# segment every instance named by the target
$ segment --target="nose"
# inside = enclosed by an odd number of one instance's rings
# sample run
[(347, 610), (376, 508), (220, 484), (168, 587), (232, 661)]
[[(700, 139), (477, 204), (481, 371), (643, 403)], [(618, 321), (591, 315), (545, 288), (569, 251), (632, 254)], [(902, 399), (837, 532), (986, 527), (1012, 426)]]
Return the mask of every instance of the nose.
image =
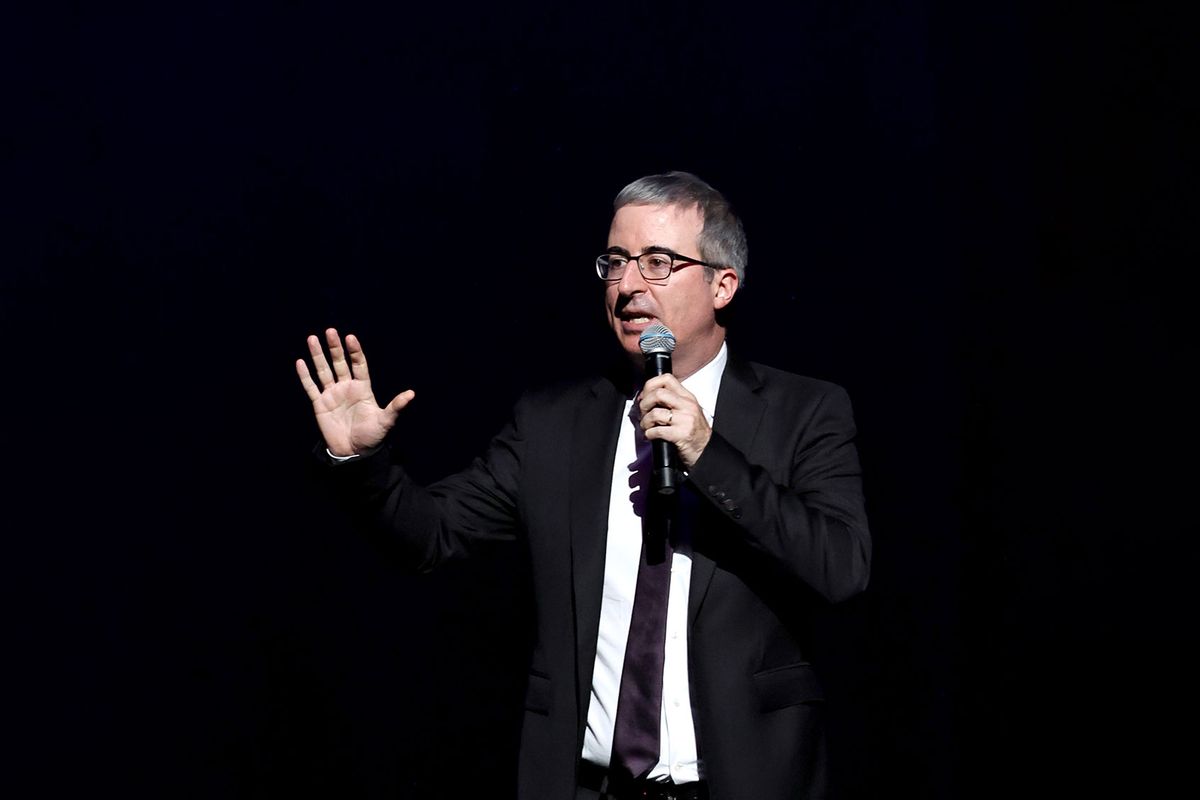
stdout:
[(645, 291), (647, 284), (636, 261), (631, 259), (625, 266), (624, 271), (620, 280), (617, 285), (619, 293), (627, 296), (639, 291)]

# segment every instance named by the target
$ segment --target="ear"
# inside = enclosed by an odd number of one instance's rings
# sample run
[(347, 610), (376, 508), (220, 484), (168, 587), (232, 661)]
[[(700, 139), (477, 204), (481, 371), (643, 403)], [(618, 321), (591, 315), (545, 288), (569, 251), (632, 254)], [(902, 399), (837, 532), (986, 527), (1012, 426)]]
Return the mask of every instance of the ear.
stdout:
[(713, 293), (713, 306), (715, 310), (723, 309), (731, 302), (739, 287), (739, 279), (735, 270), (730, 268), (718, 271), (711, 284)]

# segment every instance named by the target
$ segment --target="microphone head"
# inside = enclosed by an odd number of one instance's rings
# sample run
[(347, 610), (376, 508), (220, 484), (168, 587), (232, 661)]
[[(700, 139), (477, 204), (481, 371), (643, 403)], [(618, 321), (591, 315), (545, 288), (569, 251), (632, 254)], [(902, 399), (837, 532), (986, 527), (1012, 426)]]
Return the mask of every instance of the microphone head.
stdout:
[(649, 355), (673, 352), (676, 346), (676, 340), (674, 335), (666, 326), (657, 323), (647, 328), (639, 337), (639, 345), (643, 355)]

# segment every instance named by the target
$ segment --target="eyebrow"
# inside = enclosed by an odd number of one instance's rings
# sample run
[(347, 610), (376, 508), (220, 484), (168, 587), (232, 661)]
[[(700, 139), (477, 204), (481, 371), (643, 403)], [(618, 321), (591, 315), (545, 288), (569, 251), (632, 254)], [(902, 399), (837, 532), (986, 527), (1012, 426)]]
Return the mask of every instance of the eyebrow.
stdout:
[[(650, 245), (642, 250), (642, 254), (649, 253), (661, 253), (677, 255), (676, 251), (672, 248), (659, 245)], [(631, 253), (623, 247), (617, 246), (609, 246), (606, 251), (608, 253), (622, 255), (626, 257), (631, 257)]]

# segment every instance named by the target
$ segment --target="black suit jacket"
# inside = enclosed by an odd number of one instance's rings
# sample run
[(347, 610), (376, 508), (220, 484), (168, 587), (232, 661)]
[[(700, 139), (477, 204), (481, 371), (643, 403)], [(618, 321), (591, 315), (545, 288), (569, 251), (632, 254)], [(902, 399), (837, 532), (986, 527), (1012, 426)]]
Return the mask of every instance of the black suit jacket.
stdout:
[[(688, 613), (690, 685), (698, 745), (714, 800), (822, 797), (826, 790), (821, 688), (808, 659), (807, 628), (814, 603), (844, 599), (866, 588), (871, 552), (849, 399), (839, 386), (736, 360), (731, 352), (721, 384), (712, 439), (689, 474), (683, 506), (691, 517), (693, 561)], [(331, 469), (337, 482), (358, 507), (369, 509), (414, 567), (426, 571), (448, 558), (466, 555), (477, 541), (522, 537), (528, 544), (537, 616), (520, 750), (519, 798), (572, 800), (586, 720), (599, 624), (612, 467), (626, 393), (613, 379), (602, 379), (527, 393), (516, 405), (512, 420), (468, 469), (429, 487), (419, 487), (383, 452)]]

